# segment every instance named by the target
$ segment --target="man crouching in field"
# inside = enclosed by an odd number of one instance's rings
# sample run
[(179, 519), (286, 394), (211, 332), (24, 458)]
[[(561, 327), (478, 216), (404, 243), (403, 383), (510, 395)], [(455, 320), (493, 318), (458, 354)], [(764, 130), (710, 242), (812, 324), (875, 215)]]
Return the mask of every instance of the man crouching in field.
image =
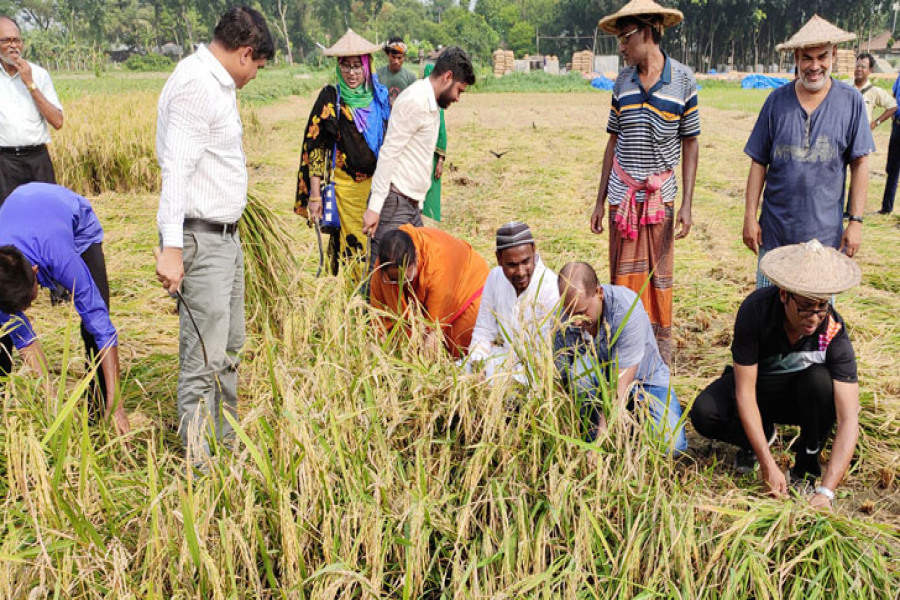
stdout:
[(699, 395), (689, 414), (696, 430), (705, 437), (722, 440), (740, 447), (735, 462), (737, 470), (747, 472), (754, 468), (754, 456), (759, 462), (763, 479), (775, 498), (787, 494), (787, 480), (769, 450), (778, 423), (800, 425), (800, 436), (791, 477), (802, 484), (813, 483), (821, 475), (820, 454), (837, 419), (837, 431), (825, 476), (811, 499), (812, 506), (827, 507), (833, 503), (834, 491), (848, 469), (858, 438), (858, 390), (856, 358), (843, 321), (828, 302), (832, 295), (859, 284), (860, 270), (850, 258), (815, 241), (781, 247), (766, 254), (760, 262), (760, 270), (775, 285), (754, 291), (743, 302), (736, 317), (732, 347), (733, 365)]
[[(653, 420), (655, 430), (673, 453), (687, 450), (681, 407), (670, 383), (670, 372), (660, 353), (649, 318), (638, 295), (626, 287), (599, 283), (594, 269), (585, 262), (572, 262), (563, 266), (558, 277), (559, 291), (565, 313), (571, 324), (556, 333), (554, 345), (557, 368), (567, 389), (585, 400), (597, 399), (601, 392), (600, 376), (609, 377), (611, 364), (617, 365), (616, 397), (623, 403), (645, 405)], [(590, 423), (589, 440), (593, 440), (606, 426), (606, 420), (599, 407), (592, 407), (587, 411)]]
[(11, 349), (14, 344), (30, 368), (40, 373), (46, 373), (47, 362), (36, 335), (24, 313), (37, 297), (39, 285), (55, 291), (58, 286), (73, 296), (75, 308), (82, 320), (81, 331), (89, 366), (99, 356), (101, 376), (93, 382), (88, 393), (91, 401), (103, 401), (107, 412), (113, 414), (116, 428), (121, 435), (129, 431), (128, 419), (118, 398), (119, 366), (117, 333), (109, 317), (109, 287), (102, 245), (103, 229), (88, 200), (65, 188), (51, 184), (33, 182), (17, 187), (0, 208), (0, 329), (9, 331), (0, 340), (0, 376), (11, 371)]
[(245, 339), (243, 253), (237, 225), (246, 205), (248, 176), (242, 144), (242, 126), (235, 93), (250, 81), (274, 54), (274, 43), (261, 13), (245, 6), (230, 9), (221, 18), (214, 31), (213, 43), (180, 62), (164, 87), (158, 105), (157, 152), (162, 174), (162, 187), (157, 220), (162, 248), (156, 263), (157, 279), (170, 294), (180, 293), (178, 408), (179, 427), (188, 460), (196, 466), (210, 454), (206, 433), (212, 430), (219, 441), (233, 439), (233, 431), (222, 410), (237, 418), (238, 359)]

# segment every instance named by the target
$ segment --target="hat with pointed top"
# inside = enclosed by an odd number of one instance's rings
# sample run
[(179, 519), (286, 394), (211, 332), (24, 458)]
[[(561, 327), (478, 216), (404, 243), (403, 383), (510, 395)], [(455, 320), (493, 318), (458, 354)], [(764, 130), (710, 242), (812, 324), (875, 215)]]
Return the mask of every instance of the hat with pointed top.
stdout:
[(856, 34), (842, 30), (825, 19), (814, 14), (811, 19), (796, 33), (787, 41), (776, 46), (776, 51), (787, 51), (842, 43), (856, 40)]
[(324, 50), (323, 54), (327, 56), (342, 57), (368, 55), (381, 51), (381, 47), (370, 42), (352, 30), (348, 28), (345, 34), (332, 46)]
[(632, 0), (617, 12), (602, 18), (597, 26), (604, 32), (615, 35), (619, 33), (617, 29), (617, 21), (622, 18), (631, 17), (637, 18), (651, 16), (660, 16), (662, 20), (662, 27), (668, 28), (676, 25), (683, 21), (683, 13), (679, 10), (665, 7), (652, 0)]
[(844, 254), (830, 247), (824, 247), (818, 240), (814, 239), (808, 242), (780, 247), (766, 253), (760, 261), (760, 270), (773, 284), (783, 290), (806, 297), (827, 300), (833, 295), (847, 290), (859, 284), (861, 280), (861, 270), (855, 262)]

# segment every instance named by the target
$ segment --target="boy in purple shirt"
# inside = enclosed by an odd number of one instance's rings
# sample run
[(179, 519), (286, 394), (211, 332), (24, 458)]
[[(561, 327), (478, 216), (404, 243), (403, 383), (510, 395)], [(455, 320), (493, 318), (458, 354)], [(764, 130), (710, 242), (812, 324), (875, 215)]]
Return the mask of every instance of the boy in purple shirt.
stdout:
[[(0, 375), (7, 375), (11, 369), (11, 349), (14, 344), (28, 365), (40, 373), (46, 370), (47, 362), (33, 329), (24, 312), (37, 297), (38, 285), (51, 289), (63, 288), (72, 295), (76, 309), (82, 319), (81, 332), (89, 362), (99, 355), (102, 375), (96, 385), (105, 402), (107, 412), (113, 411), (117, 430), (124, 434), (129, 428), (123, 405), (116, 406), (119, 372), (116, 331), (109, 317), (109, 289), (102, 247), (103, 230), (88, 200), (63, 187), (44, 183), (30, 183), (19, 187), (8, 197), (0, 209), (0, 331), (5, 332), (0, 338)], [(97, 389), (91, 389), (92, 397)]]

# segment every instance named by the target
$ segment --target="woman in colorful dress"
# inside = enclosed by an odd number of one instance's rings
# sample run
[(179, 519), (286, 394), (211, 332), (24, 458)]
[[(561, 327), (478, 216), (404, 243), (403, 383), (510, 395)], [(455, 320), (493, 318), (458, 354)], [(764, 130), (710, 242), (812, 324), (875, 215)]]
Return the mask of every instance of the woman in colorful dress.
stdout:
[(323, 218), (322, 196), (329, 182), (334, 181), (337, 209), (340, 219), (340, 228), (323, 228), (330, 236), (328, 250), (331, 272), (336, 275), (341, 262), (350, 271), (355, 282), (361, 281), (366, 272), (366, 238), (362, 231), (363, 218), (379, 151), (384, 139), (390, 110), (387, 89), (379, 83), (373, 68), (372, 53), (380, 51), (380, 47), (369, 42), (349, 29), (324, 55), (337, 57), (336, 85), (326, 85), (321, 91), (312, 109), (305, 132), (295, 200), (295, 212), (318, 224)]

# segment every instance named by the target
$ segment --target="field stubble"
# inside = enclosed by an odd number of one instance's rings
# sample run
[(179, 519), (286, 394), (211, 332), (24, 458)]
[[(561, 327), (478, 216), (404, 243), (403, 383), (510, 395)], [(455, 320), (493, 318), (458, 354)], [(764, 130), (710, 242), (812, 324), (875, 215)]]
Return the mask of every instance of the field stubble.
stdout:
[[(540, 385), (525, 393), (504, 385), (490, 389), (457, 371), (449, 360), (424, 361), (415, 346), (378, 338), (360, 301), (336, 278), (313, 279), (316, 257), (314, 234), (289, 214), (300, 139), (312, 98), (293, 98), (255, 110), (260, 131), (246, 142), (255, 192), (295, 234), (289, 243), (299, 268), (267, 282), (270, 319), (258, 319), (246, 351), (238, 445), (221, 451), (205, 478), (184, 477), (174, 425), (177, 320), (151, 269), (156, 196), (145, 192), (105, 193), (93, 199), (107, 232), (105, 243), (113, 288), (113, 316), (123, 340), (126, 402), (137, 423), (129, 453), (102, 428), (87, 426), (78, 378), (80, 345), (75, 328), (42, 298), (34, 312), (51, 356), (75, 375), (51, 402), (34, 383), (16, 376), (8, 389), (0, 429), (0, 530), (0, 597), (38, 597), (313, 598), (378, 597), (515, 598), (709, 597), (720, 598), (890, 597), (899, 588), (896, 477), (900, 452), (897, 361), (898, 267), (892, 244), (893, 220), (868, 221), (860, 263), (866, 275), (863, 287), (839, 299), (860, 359), (863, 400), (861, 448), (834, 515), (814, 513), (802, 501), (766, 501), (753, 478), (733, 479), (718, 449), (691, 435), (694, 458), (672, 462), (656, 450), (637, 421), (624, 414), (593, 454), (579, 439), (578, 411), (553, 384), (551, 365), (539, 364)], [(542, 257), (554, 270), (570, 259), (588, 260), (606, 277), (606, 236), (593, 236), (586, 227), (599, 176), (608, 94), (468, 94), (447, 112), (450, 146), (444, 191), (445, 227), (491, 258), (494, 229), (517, 217), (533, 225)], [(751, 285), (755, 260), (739, 241), (747, 160), (740, 151), (754, 120), (744, 113), (704, 105), (700, 168), (691, 236), (676, 248), (676, 388), (686, 403), (727, 363), (733, 313)], [(152, 114), (146, 108), (134, 118), (152, 158)], [(870, 209), (875, 207), (882, 179), (872, 177)], [(104, 113), (118, 110), (115, 95), (96, 108)], [(875, 143), (885, 149), (887, 135), (879, 131)], [(881, 150), (870, 166), (884, 164)]]

